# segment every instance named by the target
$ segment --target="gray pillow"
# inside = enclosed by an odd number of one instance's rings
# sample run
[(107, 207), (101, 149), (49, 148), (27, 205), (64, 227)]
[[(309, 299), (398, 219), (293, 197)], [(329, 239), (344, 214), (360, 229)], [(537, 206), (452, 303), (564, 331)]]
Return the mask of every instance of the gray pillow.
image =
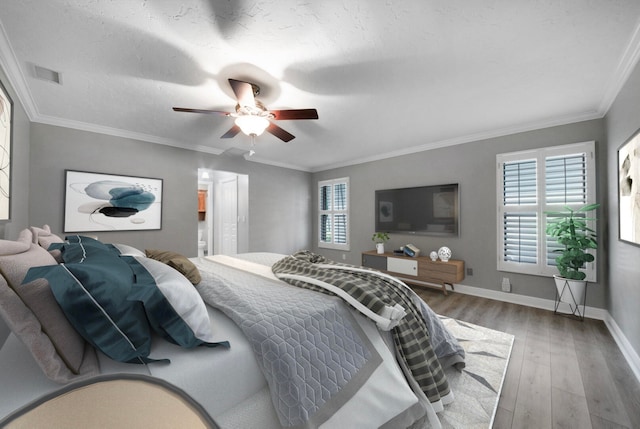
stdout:
[(42, 228), (32, 226), (30, 229), (33, 235), (33, 243), (37, 244), (49, 252), (59, 264), (62, 260), (61, 251), (57, 249), (49, 250), (49, 246), (53, 243), (63, 243), (64, 241), (62, 238), (52, 233), (50, 229), (49, 225), (45, 224)]
[[(89, 345), (85, 345), (84, 357), (82, 364), (76, 372), (71, 371), (57, 351), (49, 337), (43, 330), (41, 324), (31, 311), (14, 291), (7, 284), (6, 280), (0, 275), (0, 316), (11, 330), (25, 345), (46, 376), (53, 381), (64, 384), (99, 374), (99, 366), (95, 350)], [(3, 370), (10, 370), (9, 367)]]
[(32, 243), (33, 237), (30, 230), (25, 229), (21, 232), (17, 241), (0, 240), (0, 270), (6, 282), (37, 320), (39, 327), (48, 338), (55, 349), (57, 356), (72, 373), (79, 374), (85, 357), (86, 343), (69, 322), (55, 299), (47, 281), (41, 278), (23, 285), (22, 282), (29, 268), (36, 266), (56, 265), (56, 261), (46, 250)]

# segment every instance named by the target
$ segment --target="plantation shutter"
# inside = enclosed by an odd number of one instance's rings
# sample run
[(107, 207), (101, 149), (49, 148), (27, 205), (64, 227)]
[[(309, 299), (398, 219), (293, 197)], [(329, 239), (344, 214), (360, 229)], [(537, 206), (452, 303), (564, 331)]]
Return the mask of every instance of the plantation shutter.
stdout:
[(537, 240), (537, 213), (529, 211), (525, 212), (520, 211), (522, 206), (531, 206), (534, 210), (537, 203), (537, 163), (535, 159), (522, 161), (508, 162), (503, 163), (502, 186), (502, 203), (504, 207), (503, 216), (503, 260), (512, 262), (536, 264), (538, 251)]
[(319, 182), (319, 247), (335, 248), (348, 250), (349, 240), (349, 223), (348, 178), (345, 178)]
[[(547, 157), (545, 160), (545, 201), (547, 205), (559, 205), (558, 210), (561, 210), (565, 205), (576, 209), (583, 206), (588, 202), (587, 183), (587, 153), (579, 153), (562, 156)], [(553, 251), (561, 248), (553, 238), (546, 236), (546, 264), (550, 266), (556, 266), (556, 260), (557, 254)], [(576, 216), (584, 216), (584, 213), (577, 213)]]
[(582, 153), (565, 156), (549, 157), (545, 159), (545, 201), (547, 205), (556, 204), (568, 205), (573, 204), (584, 205), (587, 201), (587, 178), (586, 153)]
[(332, 241), (332, 228), (331, 215), (328, 213), (331, 209), (331, 205), (332, 185), (324, 185), (320, 187), (320, 226), (320, 242), (331, 243)]
[(346, 183), (339, 183), (334, 186), (334, 218), (335, 232), (334, 243), (339, 244), (346, 244), (347, 240), (347, 218), (346, 214), (347, 204), (347, 188)]
[[(555, 250), (559, 248), (556, 240), (546, 236), (547, 212), (565, 211), (565, 205), (575, 210), (587, 204), (595, 203), (595, 142), (585, 142), (568, 145), (554, 146), (497, 155), (497, 241), (497, 266), (499, 271), (507, 271), (528, 274), (550, 276), (557, 273)], [(586, 264), (587, 280), (594, 281), (596, 277), (596, 264)], [(585, 216), (582, 212), (576, 216)]]

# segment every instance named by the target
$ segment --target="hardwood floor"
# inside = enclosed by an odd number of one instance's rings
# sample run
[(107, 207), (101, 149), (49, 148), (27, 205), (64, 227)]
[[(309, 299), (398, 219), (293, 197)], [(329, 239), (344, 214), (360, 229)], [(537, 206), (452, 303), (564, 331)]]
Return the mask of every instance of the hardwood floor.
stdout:
[(640, 384), (631, 370), (604, 323), (598, 320), (586, 319), (582, 322), (554, 314), (550, 311), (456, 293), (446, 296), (437, 290), (415, 287), (416, 291), (437, 313), (490, 328), (513, 334), (515, 340), (493, 427), (497, 429), (508, 428), (616, 428), (640, 428)]

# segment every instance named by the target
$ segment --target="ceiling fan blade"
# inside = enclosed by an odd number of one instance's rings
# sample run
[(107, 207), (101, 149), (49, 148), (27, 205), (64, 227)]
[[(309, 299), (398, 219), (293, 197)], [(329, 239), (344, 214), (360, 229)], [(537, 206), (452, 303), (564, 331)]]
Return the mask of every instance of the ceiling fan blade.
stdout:
[(291, 109), (287, 110), (270, 110), (269, 112), (273, 114), (275, 120), (290, 120), (313, 119), (318, 119), (318, 114), (316, 109)]
[(295, 138), (295, 136), (294, 136), (285, 130), (271, 122), (269, 126), (266, 129), (266, 131), (279, 138), (285, 142), (289, 142), (291, 140)]
[(224, 116), (228, 116), (231, 114), (228, 112), (211, 110), (195, 109), (189, 108), (173, 107), (173, 110), (179, 112), (201, 113), (206, 114), (212, 114)]
[(254, 107), (256, 106), (253, 89), (253, 86), (249, 83), (232, 79), (228, 79), (228, 80), (237, 99), (240, 106), (249, 106)]
[(232, 138), (236, 136), (241, 130), (238, 126), (234, 124), (226, 133), (221, 136), (221, 138)]

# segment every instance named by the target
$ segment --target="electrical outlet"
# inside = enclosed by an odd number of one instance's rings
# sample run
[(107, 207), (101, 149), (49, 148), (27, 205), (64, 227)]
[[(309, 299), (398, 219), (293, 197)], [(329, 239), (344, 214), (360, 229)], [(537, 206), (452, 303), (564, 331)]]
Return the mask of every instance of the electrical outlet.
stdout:
[(511, 292), (511, 286), (509, 278), (505, 277), (503, 277), (502, 282), (502, 291), (507, 292)]
[(466, 275), (471, 276), (473, 275), (473, 269), (471, 268), (466, 268)]

